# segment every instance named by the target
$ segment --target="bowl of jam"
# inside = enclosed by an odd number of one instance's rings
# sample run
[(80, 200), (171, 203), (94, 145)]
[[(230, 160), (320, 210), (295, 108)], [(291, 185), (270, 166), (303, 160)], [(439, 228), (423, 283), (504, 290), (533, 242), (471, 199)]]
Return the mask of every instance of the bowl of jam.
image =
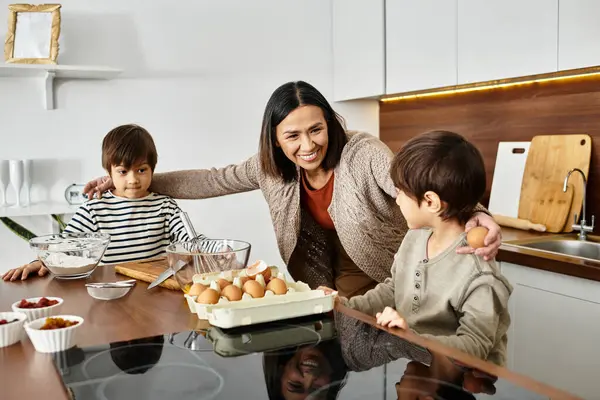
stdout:
[(26, 314), (28, 322), (45, 317), (58, 314), (62, 307), (63, 299), (58, 297), (36, 297), (23, 299), (12, 304), (12, 311)]

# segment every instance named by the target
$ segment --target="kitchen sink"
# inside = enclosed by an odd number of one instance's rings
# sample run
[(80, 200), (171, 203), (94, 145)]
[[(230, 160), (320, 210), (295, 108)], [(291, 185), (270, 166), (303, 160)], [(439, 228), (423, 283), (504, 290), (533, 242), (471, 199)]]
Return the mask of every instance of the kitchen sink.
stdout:
[(562, 236), (535, 238), (531, 239), (507, 242), (503, 245), (525, 248), (533, 250), (565, 256), (569, 256), (581, 259), (596, 261), (600, 262), (600, 237), (594, 236), (588, 236), (585, 241), (578, 240), (577, 235), (560, 235)]

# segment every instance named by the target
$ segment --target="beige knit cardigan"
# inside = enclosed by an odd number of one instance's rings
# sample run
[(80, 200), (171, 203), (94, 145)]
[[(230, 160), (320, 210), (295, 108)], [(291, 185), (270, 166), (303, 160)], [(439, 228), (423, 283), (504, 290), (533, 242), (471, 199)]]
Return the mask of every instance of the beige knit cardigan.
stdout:
[[(335, 175), (333, 196), (328, 211), (344, 249), (359, 268), (377, 282), (382, 282), (389, 276), (394, 256), (408, 228), (405, 220), (395, 202), (396, 191), (389, 174), (389, 166), (393, 155), (390, 149), (376, 137), (363, 132), (348, 132), (348, 141), (342, 153), (340, 161), (334, 171)], [(258, 154), (240, 164), (227, 166), (219, 169), (189, 170), (155, 174), (151, 190), (179, 199), (203, 199), (260, 189), (267, 201), (280, 253), (293, 278), (308, 283), (311, 287), (333, 284), (333, 274), (330, 262), (331, 252), (326, 243), (324, 233), (307, 212), (302, 212), (300, 205), (300, 181), (285, 182), (280, 178), (269, 176), (261, 171)]]

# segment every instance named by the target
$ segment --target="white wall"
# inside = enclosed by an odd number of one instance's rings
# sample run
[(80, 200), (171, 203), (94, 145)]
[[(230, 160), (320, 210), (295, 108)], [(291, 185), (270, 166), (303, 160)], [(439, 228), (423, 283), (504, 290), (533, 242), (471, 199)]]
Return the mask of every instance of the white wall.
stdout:
[[(64, 81), (57, 85), (55, 110), (47, 111), (42, 108), (41, 83), (31, 79), (0, 78), (0, 159), (15, 158), (54, 159), (59, 167), (37, 171), (55, 183), (48, 193), (38, 187), (34, 195), (39, 199), (49, 196), (59, 199), (67, 184), (84, 182), (103, 173), (100, 164), (100, 147), (103, 136), (115, 125), (132, 122), (143, 125), (153, 134), (159, 153), (157, 172), (176, 169), (215, 167), (241, 161), (256, 152), (263, 109), (272, 91), (283, 82), (301, 79), (312, 83), (330, 99), (332, 94), (331, 2), (323, 0), (256, 0), (186, 1), (175, 3), (165, 0), (151, 2), (106, 0), (101, 2), (89, 0), (63, 0), (60, 63), (115, 66), (126, 69), (122, 79), (104, 82)], [(254, 245), (251, 258), (281, 264), (266, 204), (259, 192), (201, 201), (180, 201), (180, 205), (188, 211), (198, 231), (211, 236), (246, 239)], [(378, 105), (375, 100), (333, 105), (345, 118), (349, 128), (366, 130), (378, 135)], [(29, 260), (32, 255), (27, 244), (0, 225), (0, 272)], [(49, 230), (49, 217), (15, 219), (42, 235)], [(5, 4), (0, 9), (0, 21), (7, 21), (7, 8)]]

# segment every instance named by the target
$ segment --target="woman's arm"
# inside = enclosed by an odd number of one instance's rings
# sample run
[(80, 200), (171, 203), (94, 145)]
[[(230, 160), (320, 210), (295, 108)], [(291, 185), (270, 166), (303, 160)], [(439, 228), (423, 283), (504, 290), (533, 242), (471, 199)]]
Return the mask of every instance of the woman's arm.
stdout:
[(186, 170), (155, 174), (152, 183), (150, 190), (176, 199), (202, 199), (255, 190), (259, 189), (259, 165), (258, 154), (240, 164), (227, 166), (223, 168), (200, 169), (196, 170)]
[[(240, 164), (232, 165), (218, 169), (214, 168), (210, 169), (188, 170), (154, 174), (150, 190), (176, 199), (199, 199), (226, 195), (259, 189), (259, 165), (258, 154)], [(110, 177), (106, 176), (91, 181), (86, 184), (83, 192), (89, 199), (102, 197), (102, 193), (114, 188), (113, 183)]]

